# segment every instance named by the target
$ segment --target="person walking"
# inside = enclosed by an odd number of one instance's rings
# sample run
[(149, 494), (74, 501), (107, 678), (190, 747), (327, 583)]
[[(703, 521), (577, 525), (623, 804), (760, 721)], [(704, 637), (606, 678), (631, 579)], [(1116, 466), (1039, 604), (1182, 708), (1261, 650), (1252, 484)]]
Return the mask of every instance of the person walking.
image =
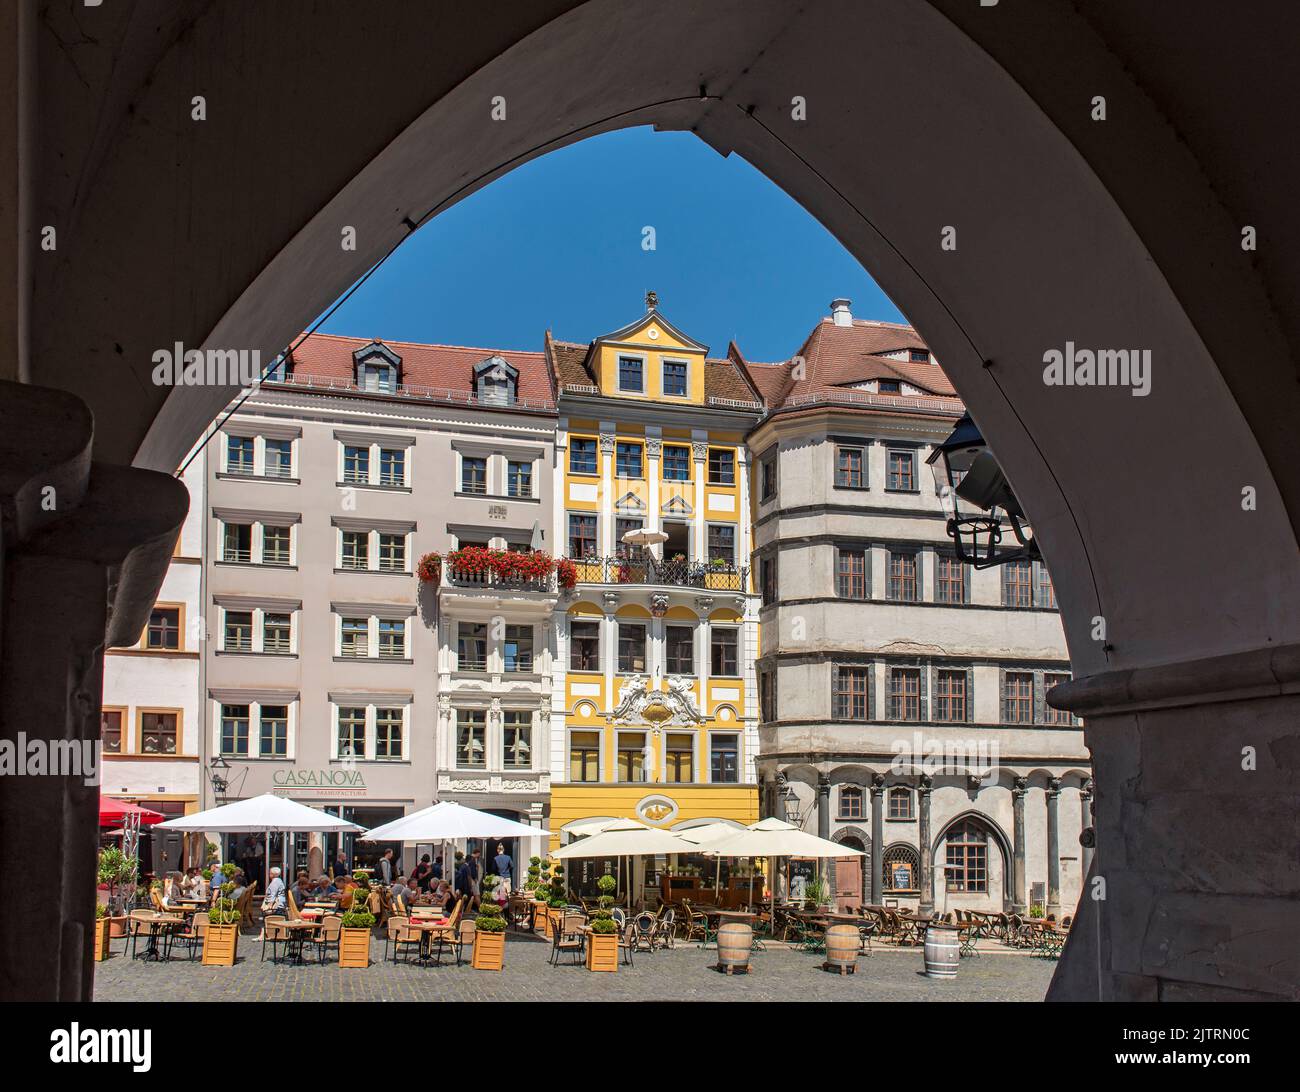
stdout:
[(393, 853), (392, 849), (386, 849), (379, 863), (381, 879), (385, 886), (391, 886), (394, 878), (394, 870)]
[(512, 887), (513, 860), (506, 852), (504, 845), (499, 843), (497, 847), (497, 853), (494, 859), (495, 870), (500, 878), (499, 886), (502, 892), (508, 894)]
[(477, 912), (480, 902), (481, 851), (476, 847), (467, 859), (471, 889), (471, 899), (470, 908)]

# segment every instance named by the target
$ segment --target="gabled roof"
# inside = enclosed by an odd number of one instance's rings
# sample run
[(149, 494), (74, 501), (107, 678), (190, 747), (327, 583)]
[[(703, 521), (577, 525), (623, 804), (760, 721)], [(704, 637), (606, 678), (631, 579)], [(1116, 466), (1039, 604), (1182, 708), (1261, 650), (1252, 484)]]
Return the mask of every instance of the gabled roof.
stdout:
[(378, 349), (387, 359), (400, 358), (400, 380), (404, 387), (422, 387), (470, 395), (475, 390), (476, 367), (496, 356), (518, 372), (517, 395), (522, 400), (539, 404), (555, 400), (545, 353), (358, 338), (329, 334), (314, 333), (306, 336), (289, 356), (290, 374), (351, 382), (355, 377), (354, 358), (359, 351), (363, 356)]
[(707, 353), (708, 347), (690, 337), (672, 324), (655, 308), (649, 308), (646, 313), (627, 325), (615, 331), (596, 337), (595, 343), (628, 341), (634, 339), (634, 335), (651, 323), (655, 322), (683, 344), (700, 352)]

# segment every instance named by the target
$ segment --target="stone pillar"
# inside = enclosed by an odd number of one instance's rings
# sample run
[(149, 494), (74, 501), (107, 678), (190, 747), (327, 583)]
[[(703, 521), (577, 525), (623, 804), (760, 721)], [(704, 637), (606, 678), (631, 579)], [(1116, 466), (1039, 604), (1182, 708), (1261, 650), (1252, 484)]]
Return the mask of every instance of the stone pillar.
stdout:
[[(830, 779), (828, 774), (824, 773), (819, 775), (817, 786), (817, 828), (819, 838), (830, 839), (831, 806), (830, 793)], [(832, 891), (834, 887), (835, 867), (832, 859), (821, 858), (818, 862), (819, 872)]]
[(0, 873), (11, 877), (25, 875), (40, 861), (40, 912), (27, 916), (22, 927), (0, 932), (0, 999), (29, 1001), (90, 1000), (92, 979), (93, 898), (98, 829), (99, 751), (103, 650), (106, 645), (128, 645), (138, 638), (161, 585), (189, 501), (184, 485), (167, 474), (90, 463), (92, 423), (84, 404), (68, 393), (0, 382), (0, 542), (3, 546), (3, 590), (0, 606), (0, 736), (20, 759), (0, 793)]
[(1059, 919), (1061, 915), (1059, 819), (1058, 811), (1061, 783), (1059, 778), (1053, 777), (1048, 782), (1046, 797), (1047, 839), (1047, 892), (1046, 913)]
[(1019, 776), (1014, 778), (1012, 791), (1013, 801), (1013, 867), (1012, 912), (1023, 916), (1027, 909), (1025, 813), (1025, 798), (1028, 788), (1027, 779)]
[(1051, 705), (1084, 716), (1086, 742), (1093, 757), (1093, 880), (1104, 880), (1104, 899), (1096, 900), (1087, 886), (1047, 997), (1053, 1000), (1300, 1000), (1300, 966), (1294, 941), (1300, 926), (1300, 871), (1295, 853), (1296, 774), (1300, 761), (1300, 644), (1291, 643), (1176, 663), (1104, 673), (1074, 680), (1052, 689)]
[(1093, 828), (1092, 802), (1094, 785), (1092, 778), (1087, 778), (1080, 787), (1081, 835), (1081, 896), (1086, 888), (1086, 882), (1092, 866), (1094, 851), (1092, 839), (1087, 835)]
[(919, 914), (922, 918), (928, 918), (933, 915), (935, 907), (934, 896), (933, 853), (931, 838), (931, 794), (933, 785), (931, 776), (923, 774), (919, 779), (918, 787), (919, 807), (919, 871), (918, 882), (920, 891)]
[(870, 788), (871, 800), (871, 905), (882, 905), (883, 885), (883, 864), (884, 842), (883, 819), (883, 799), (885, 788), (885, 780), (882, 774), (873, 775)]

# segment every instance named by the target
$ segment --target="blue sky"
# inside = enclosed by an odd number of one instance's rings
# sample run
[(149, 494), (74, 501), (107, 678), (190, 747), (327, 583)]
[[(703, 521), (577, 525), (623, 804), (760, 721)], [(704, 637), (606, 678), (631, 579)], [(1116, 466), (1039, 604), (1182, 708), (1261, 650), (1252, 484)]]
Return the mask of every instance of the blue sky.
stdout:
[[(319, 328), (325, 333), (539, 351), (547, 326), (559, 339), (583, 342), (622, 326), (644, 311), (644, 291), (657, 290), (664, 315), (720, 357), (733, 336), (749, 359), (778, 360), (792, 355), (835, 296), (849, 296), (856, 317), (902, 321), (900, 313), (860, 266), (824, 228), (776, 186), (736, 154), (724, 159), (692, 135), (640, 128), (596, 137), (526, 164), (438, 216), (407, 240), (366, 284)], [(642, 249), (642, 229), (655, 227), (656, 250)]]

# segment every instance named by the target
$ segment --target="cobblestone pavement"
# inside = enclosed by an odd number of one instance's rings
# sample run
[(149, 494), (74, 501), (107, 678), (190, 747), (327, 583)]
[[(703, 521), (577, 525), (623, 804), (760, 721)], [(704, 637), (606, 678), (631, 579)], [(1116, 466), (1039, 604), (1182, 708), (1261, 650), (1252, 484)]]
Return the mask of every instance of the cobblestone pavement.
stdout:
[[(617, 974), (592, 974), (581, 965), (548, 966), (549, 942), (510, 933), (503, 972), (493, 974), (445, 960), (441, 967), (376, 962), (365, 970), (310, 963), (300, 966), (260, 961), (260, 943), (255, 936), (240, 937), (240, 962), (233, 968), (205, 967), (182, 956), (166, 963), (151, 963), (122, 956), (115, 941), (111, 960), (96, 965), (94, 995), (98, 1001), (448, 1001), (590, 1001), (951, 1000), (1042, 1000), (1056, 963), (1020, 954), (989, 953), (962, 961), (956, 980), (938, 981), (923, 977), (920, 949), (877, 949), (870, 958), (860, 959), (857, 974), (842, 977), (820, 970), (821, 956), (784, 948), (754, 954), (751, 974), (727, 976), (710, 969), (717, 953), (693, 945), (636, 955), (634, 967), (620, 966)], [(383, 960), (383, 943), (372, 940), (372, 960)]]

